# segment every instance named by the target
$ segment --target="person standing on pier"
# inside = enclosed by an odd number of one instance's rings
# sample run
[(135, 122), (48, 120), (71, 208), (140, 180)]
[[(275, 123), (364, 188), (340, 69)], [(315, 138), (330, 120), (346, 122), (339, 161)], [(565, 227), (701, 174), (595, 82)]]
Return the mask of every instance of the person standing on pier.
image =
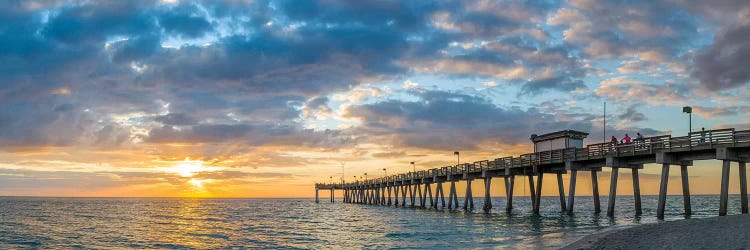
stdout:
[(623, 139), (625, 144), (627, 144), (631, 143), (631, 137), (628, 137), (630, 136), (626, 133), (624, 138)]
[(610, 141), (611, 147), (611, 151), (614, 151), (615, 149), (615, 147), (618, 143), (618, 141), (615, 136), (612, 136)]

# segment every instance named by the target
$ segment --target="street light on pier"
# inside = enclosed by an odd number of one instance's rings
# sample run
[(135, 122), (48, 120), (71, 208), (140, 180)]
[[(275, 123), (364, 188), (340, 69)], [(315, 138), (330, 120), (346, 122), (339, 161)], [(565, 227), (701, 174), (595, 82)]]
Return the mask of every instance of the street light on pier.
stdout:
[(366, 182), (367, 180), (367, 173), (364, 173), (364, 176)]
[(385, 168), (381, 169), (384, 171), (384, 176), (387, 177), (388, 176), (387, 173), (387, 169)]
[(689, 132), (688, 134), (689, 136), (692, 131), (692, 107), (690, 106), (684, 106), (682, 109), (683, 113), (687, 113), (689, 116)]
[(457, 165), (460, 164), (460, 153), (457, 151), (455, 151), (454, 154), (455, 155), (457, 156)]
[(412, 161), (412, 162), (409, 163), (411, 164), (413, 168), (413, 172), (416, 172), (415, 164), (416, 163)]

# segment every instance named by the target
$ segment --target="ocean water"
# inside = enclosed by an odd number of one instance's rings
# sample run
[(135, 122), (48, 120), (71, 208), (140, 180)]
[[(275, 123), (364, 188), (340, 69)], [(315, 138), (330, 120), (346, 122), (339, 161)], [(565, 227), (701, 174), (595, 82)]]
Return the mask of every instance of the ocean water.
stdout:
[[(471, 212), (377, 206), (341, 203), (339, 198), (333, 205), (323, 198), (317, 205), (313, 199), (205, 199), (173, 198), (60, 198), (0, 197), (0, 249), (36, 248), (216, 248), (360, 249), (489, 248), (555, 248), (597, 231), (639, 224), (656, 222), (656, 196), (643, 196), (643, 216), (634, 216), (632, 196), (618, 196), (615, 219), (606, 217), (607, 197), (601, 196), (602, 213), (594, 214), (592, 197), (576, 196), (575, 214), (571, 216), (560, 212), (559, 198), (555, 197), (542, 197), (541, 215), (531, 215), (530, 201), (529, 197), (514, 197), (514, 210), (510, 215), (504, 212), (505, 197), (493, 198), (493, 210), (488, 215), (481, 210), (483, 199), (475, 199), (475, 210)], [(692, 196), (693, 218), (718, 216), (718, 195)], [(666, 220), (683, 220), (681, 196), (668, 196)], [(739, 195), (730, 196), (730, 214), (738, 214)]]

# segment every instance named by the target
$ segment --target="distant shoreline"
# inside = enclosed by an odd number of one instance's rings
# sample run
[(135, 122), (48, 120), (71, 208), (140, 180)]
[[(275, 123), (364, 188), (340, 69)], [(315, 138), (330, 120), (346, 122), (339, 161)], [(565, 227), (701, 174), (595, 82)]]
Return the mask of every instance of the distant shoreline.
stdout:
[(750, 214), (719, 217), (715, 217), (699, 219), (689, 219), (677, 221), (646, 224), (619, 229), (603, 231), (586, 236), (560, 249), (707, 249), (733, 249), (750, 247)]

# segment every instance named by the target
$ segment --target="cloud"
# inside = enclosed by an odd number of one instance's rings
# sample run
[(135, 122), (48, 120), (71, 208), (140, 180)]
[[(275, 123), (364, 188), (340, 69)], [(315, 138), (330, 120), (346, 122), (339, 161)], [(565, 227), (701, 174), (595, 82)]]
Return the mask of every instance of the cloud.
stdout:
[(564, 129), (575, 129), (587, 131), (592, 127), (587, 121), (558, 121), (553, 116), (542, 113), (535, 109), (523, 110), (517, 107), (498, 107), (482, 97), (458, 92), (431, 91), (409, 92), (420, 100), (408, 101), (390, 100), (371, 104), (350, 106), (344, 113), (345, 117), (359, 120), (363, 125), (353, 129), (356, 134), (362, 133), (370, 135), (370, 140), (381, 141), (386, 140), (396, 146), (414, 147), (441, 150), (474, 149), (482, 143), (497, 142), (508, 145), (528, 142), (528, 135), (542, 131), (552, 131)]
[(750, 45), (746, 44), (750, 36), (750, 19), (749, 22), (736, 24), (718, 33), (715, 37), (712, 45), (698, 52), (695, 58), (692, 67), (692, 76), (699, 79), (701, 86), (713, 91), (736, 88), (747, 84), (750, 80), (750, 72), (744, 64), (750, 59)]
[(595, 91), (597, 95), (622, 103), (633, 102), (644, 102), (650, 104), (675, 104), (679, 105), (686, 102), (689, 95), (688, 86), (666, 82), (663, 84), (656, 84), (648, 83), (638, 80), (630, 79), (626, 77), (617, 77), (603, 80)]

